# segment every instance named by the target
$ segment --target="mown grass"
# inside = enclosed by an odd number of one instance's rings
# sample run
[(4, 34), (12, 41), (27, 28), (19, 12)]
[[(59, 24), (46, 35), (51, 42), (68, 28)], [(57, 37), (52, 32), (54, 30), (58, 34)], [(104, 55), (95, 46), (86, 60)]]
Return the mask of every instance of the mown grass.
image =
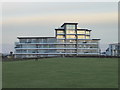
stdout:
[(3, 62), (3, 83), (3, 88), (117, 88), (118, 86), (118, 59), (116, 58), (48, 58), (46, 59), (40, 59), (37, 61), (32, 60), (26, 61), (19, 61)]

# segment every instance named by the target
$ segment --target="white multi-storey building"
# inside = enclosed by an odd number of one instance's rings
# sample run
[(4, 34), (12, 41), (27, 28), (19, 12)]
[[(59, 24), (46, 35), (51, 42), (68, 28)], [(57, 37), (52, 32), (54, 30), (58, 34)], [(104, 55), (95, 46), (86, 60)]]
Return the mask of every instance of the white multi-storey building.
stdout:
[(90, 36), (91, 30), (85, 29), (79, 29), (77, 26), (78, 23), (65, 23), (59, 28), (55, 29), (56, 33), (55, 37), (17, 37), (19, 40), (19, 42), (16, 42), (15, 45), (15, 53), (14, 53), (16, 58), (20, 58), (41, 57), (58, 56), (73, 56), (90, 55), (98, 55), (100, 54), (99, 41), (101, 39), (91, 39)]
[(106, 55), (109, 56), (120, 56), (120, 43), (116, 43), (112, 44), (109, 44), (109, 46), (106, 51)]

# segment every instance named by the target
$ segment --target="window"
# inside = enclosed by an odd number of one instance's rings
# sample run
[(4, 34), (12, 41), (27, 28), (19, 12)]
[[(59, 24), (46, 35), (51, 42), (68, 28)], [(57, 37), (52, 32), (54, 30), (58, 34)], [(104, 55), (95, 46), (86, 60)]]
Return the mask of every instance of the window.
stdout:
[(20, 43), (26, 43), (27, 41), (27, 39), (20, 39)]
[(75, 34), (75, 30), (66, 30), (66, 34)]
[(77, 31), (77, 34), (85, 34), (85, 31)]
[(66, 35), (67, 40), (68, 38), (75, 39), (77, 37), (74, 35)]
[(26, 53), (28, 51), (26, 50), (22, 50), (22, 53)]
[(61, 31), (57, 31), (57, 34), (64, 34), (64, 31), (60, 30)]
[(31, 39), (28, 39), (28, 43), (31, 43)]
[(85, 36), (83, 35), (78, 35), (78, 39), (85, 39)]
[(37, 43), (37, 39), (31, 39), (32, 44), (33, 43)]
[(86, 39), (90, 39), (90, 36), (86, 36)]
[(75, 25), (66, 25), (66, 29), (75, 29)]
[(71, 40), (68, 42), (72, 43), (76, 43), (76, 40)]
[(64, 38), (64, 36), (62, 35), (57, 35), (57, 38)]
[(57, 40), (57, 43), (64, 43), (64, 40)]
[(43, 41), (43, 43), (47, 43), (47, 39), (42, 39)]
[(89, 35), (90, 33), (90, 31), (86, 31), (86, 34)]

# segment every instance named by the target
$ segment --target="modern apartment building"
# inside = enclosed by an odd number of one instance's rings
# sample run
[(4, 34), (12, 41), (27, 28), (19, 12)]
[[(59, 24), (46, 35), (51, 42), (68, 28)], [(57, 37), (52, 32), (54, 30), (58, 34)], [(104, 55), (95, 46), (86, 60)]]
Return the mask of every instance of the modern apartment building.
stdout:
[(43, 57), (60, 56), (73, 56), (90, 55), (98, 55), (100, 54), (99, 41), (101, 39), (91, 39), (90, 35), (91, 31), (92, 30), (85, 29), (81, 29), (77, 27), (77, 24), (79, 23), (65, 23), (59, 28), (55, 29), (55, 36), (53, 37), (17, 37), (19, 40), (19, 42), (16, 42), (15, 45), (15, 58), (26, 58)]
[(116, 43), (112, 44), (109, 44), (109, 46), (106, 51), (106, 55), (109, 56), (120, 56), (120, 43)]

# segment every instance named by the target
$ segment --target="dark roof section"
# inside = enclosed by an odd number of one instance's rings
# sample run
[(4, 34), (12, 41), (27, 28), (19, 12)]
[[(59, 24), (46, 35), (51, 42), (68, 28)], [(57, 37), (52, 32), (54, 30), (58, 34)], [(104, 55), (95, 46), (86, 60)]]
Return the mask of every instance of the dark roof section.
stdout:
[(45, 38), (43, 39), (52, 38), (56, 38), (54, 37), (35, 37), (31, 36), (30, 38), (30, 36), (26, 37), (22, 36), (24, 37), (20, 36), (22, 37), (16, 37), (19, 39), (38, 39)]
[[(93, 31), (92, 30), (84, 29), (76, 29), (79, 30), (89, 31)], [(66, 29), (59, 28), (57, 29), (54, 30), (64, 30)]]
[(91, 31), (93, 30), (83, 29), (76, 29), (79, 30), (83, 30), (87, 31)]
[(106, 51), (109, 51), (109, 48), (107, 48)]
[(79, 23), (65, 23), (62, 25), (60, 26), (62, 27), (67, 24), (73, 25), (73, 24), (77, 25)]
[(57, 30), (64, 30), (66, 29), (57, 28), (59, 29), (54, 29)]
[(94, 40), (102, 40), (100, 39), (91, 39)]

